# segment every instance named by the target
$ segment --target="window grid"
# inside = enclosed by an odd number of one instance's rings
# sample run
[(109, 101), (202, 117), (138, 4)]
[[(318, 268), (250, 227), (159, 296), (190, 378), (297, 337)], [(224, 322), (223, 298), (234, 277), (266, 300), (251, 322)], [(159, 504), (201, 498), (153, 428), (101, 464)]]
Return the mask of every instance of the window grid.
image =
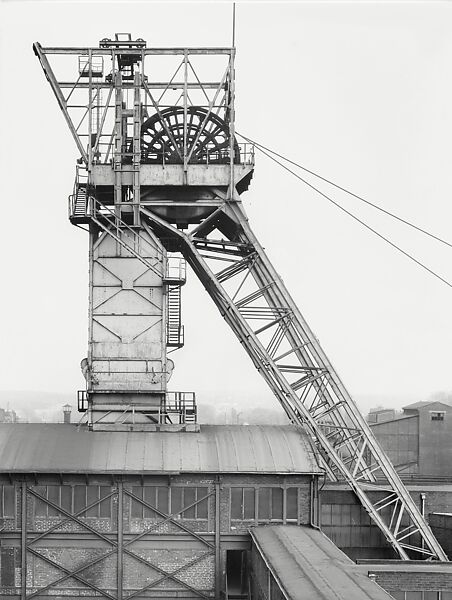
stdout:
[(299, 488), (290, 486), (265, 486), (261, 487), (241, 486), (230, 486), (230, 502), (231, 520), (267, 522), (278, 522), (283, 523), (298, 522), (298, 496)]
[[(208, 520), (208, 499), (202, 500), (209, 494), (209, 488), (205, 487), (167, 486), (134, 486), (132, 489), (132, 494), (155, 508), (163, 514), (173, 514), (175, 519)], [(131, 504), (131, 518), (146, 519), (146, 518), (157, 519), (161, 518), (158, 513), (147, 507), (142, 504), (137, 500), (132, 499)], [(180, 513), (185, 506), (189, 506), (196, 502), (198, 503)]]
[[(111, 492), (111, 486), (85, 485), (50, 485), (46, 486), (34, 486), (33, 489), (39, 494), (54, 504), (58, 505), (67, 512), (74, 514), (80, 513), (78, 517), (105, 518), (111, 518), (112, 514), (111, 497), (99, 503), (88, 510), (82, 511), (90, 504), (107, 497)], [(33, 496), (34, 506), (34, 512), (35, 516), (44, 517), (63, 517), (64, 513), (60, 512), (58, 509)]]

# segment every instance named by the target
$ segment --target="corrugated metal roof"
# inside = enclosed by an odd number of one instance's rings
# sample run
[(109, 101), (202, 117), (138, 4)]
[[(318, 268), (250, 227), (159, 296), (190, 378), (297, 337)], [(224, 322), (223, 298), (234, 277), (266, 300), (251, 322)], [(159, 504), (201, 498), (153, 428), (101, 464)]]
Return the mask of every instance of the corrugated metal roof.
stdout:
[(19, 472), (74, 473), (218, 473), (321, 473), (307, 434), (294, 426), (222, 426), (202, 425), (200, 432), (119, 432), (89, 431), (74, 425), (52, 424), (20, 424), (0, 424), (0, 471), (11, 473)]
[(428, 400), (426, 401), (419, 401), (403, 407), (402, 406), (403, 410), (417, 410), (425, 408), (433, 404), (437, 404), (442, 405), (448, 407), (452, 406), (452, 404), (447, 400)]
[(390, 600), (392, 597), (364, 574), (360, 568), (356, 565), (321, 532), (312, 528), (292, 526), (264, 526), (249, 529), (255, 544), (287, 598), (291, 600), (332, 600)]

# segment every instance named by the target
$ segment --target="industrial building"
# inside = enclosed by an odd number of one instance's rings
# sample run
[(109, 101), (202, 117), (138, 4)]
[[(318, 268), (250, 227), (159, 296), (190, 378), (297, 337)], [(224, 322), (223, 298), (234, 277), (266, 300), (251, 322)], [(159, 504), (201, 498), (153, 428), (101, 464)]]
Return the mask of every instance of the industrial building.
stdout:
[(27, 572), (27, 597), (46, 597), (99, 594), (116, 598), (120, 588), (125, 597), (217, 597), (227, 586), (241, 597), (248, 597), (248, 579), (246, 554), (250, 547), (248, 527), (273, 523), (309, 526), (317, 520), (318, 480), (321, 472), (307, 437), (293, 426), (203, 426), (201, 432), (91, 432), (73, 425), (18, 424), (1, 428), (0, 462), (2, 469), (0, 514), (3, 524), (1, 552), (1, 594), (20, 596), (22, 569)]
[[(32, 46), (78, 149), (76, 177), (69, 203), (69, 221), (87, 231), (89, 264), (88, 353), (80, 362), (86, 385), (78, 394), (79, 424), (0, 424), (0, 596), (9, 598), (102, 597), (113, 600), (182, 598), (351, 600), (356, 599), (450, 600), (452, 569), (445, 552), (424, 517), (416, 498), (409, 493), (318, 342), (250, 227), (242, 202), (254, 172), (254, 146), (248, 141), (239, 144), (235, 130), (235, 48), (148, 48), (145, 40), (118, 33), (89, 48)], [(292, 425), (284, 426), (199, 426), (195, 392), (170, 390), (175, 352), (186, 343), (181, 306), (188, 264), (280, 403)], [(346, 544), (332, 528), (350, 529), (359, 520), (361, 530)]]
[(382, 411), (378, 413), (378, 420), (371, 423), (370, 419), (377, 413), (370, 413), (368, 418), (375, 436), (400, 474), (408, 476), (413, 475), (424, 477), (452, 479), (452, 466), (450, 458), (452, 451), (452, 408), (448, 403), (437, 401), (422, 401), (405, 406), (401, 414), (394, 411)]

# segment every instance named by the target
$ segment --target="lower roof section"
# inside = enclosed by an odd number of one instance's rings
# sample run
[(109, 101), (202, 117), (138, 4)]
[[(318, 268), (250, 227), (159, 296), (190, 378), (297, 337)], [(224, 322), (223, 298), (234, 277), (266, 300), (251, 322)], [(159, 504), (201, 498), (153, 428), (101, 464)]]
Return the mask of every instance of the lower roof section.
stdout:
[(254, 543), (285, 597), (291, 600), (344, 600), (389, 600), (393, 598), (379, 586), (368, 578), (358, 566), (354, 563), (320, 531), (312, 528), (289, 526), (261, 526), (249, 529)]
[(237, 426), (202, 425), (199, 432), (116, 432), (90, 431), (76, 425), (50, 424), (0, 424), (0, 473), (94, 473), (137, 474), (188, 473), (311, 474), (322, 473), (307, 435), (303, 430), (294, 426)]

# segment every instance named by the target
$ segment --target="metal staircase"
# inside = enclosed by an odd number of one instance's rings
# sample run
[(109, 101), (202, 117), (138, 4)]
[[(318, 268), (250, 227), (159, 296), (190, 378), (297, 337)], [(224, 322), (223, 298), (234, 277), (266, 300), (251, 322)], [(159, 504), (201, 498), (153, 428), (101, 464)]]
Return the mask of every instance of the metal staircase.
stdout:
[(176, 392), (168, 391), (161, 403), (160, 411), (163, 423), (193, 425), (197, 424), (197, 414), (196, 397), (194, 392)]
[(181, 322), (181, 285), (169, 285), (167, 292), (167, 338), (166, 343), (168, 347), (181, 348), (184, 344), (184, 328)]

